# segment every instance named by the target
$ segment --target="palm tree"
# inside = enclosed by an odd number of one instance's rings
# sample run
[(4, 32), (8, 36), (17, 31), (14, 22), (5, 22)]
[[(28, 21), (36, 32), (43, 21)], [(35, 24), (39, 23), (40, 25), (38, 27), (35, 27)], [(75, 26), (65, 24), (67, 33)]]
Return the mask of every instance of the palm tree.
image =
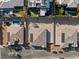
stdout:
[(57, 1), (58, 0), (53, 0), (53, 8), (54, 12), (53, 10), (54, 16), (56, 13), (56, 5), (59, 5)]
[(77, 16), (79, 16), (79, 5), (78, 3), (77, 10)]
[(27, 14), (28, 8), (28, 0), (24, 0), (24, 9), (26, 12)]
[(53, 15), (55, 15), (55, 1), (57, 0), (53, 0)]

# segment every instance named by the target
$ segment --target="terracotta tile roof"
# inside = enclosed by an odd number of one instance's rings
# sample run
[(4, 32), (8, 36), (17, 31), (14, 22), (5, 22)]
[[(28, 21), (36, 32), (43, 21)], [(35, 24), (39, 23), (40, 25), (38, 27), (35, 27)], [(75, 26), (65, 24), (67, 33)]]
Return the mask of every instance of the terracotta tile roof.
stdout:
[(67, 7), (77, 7), (78, 3), (79, 5), (79, 0), (65, 0), (61, 3), (63, 4), (67, 4)]
[(14, 8), (16, 6), (24, 6), (24, 0), (18, 0), (20, 1), (16, 0), (11, 0), (7, 2), (4, 2), (2, 6), (0, 8)]

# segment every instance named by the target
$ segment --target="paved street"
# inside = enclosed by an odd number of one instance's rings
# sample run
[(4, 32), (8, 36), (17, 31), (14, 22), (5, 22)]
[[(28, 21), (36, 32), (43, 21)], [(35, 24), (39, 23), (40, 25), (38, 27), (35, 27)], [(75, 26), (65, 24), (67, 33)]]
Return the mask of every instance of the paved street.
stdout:
[(20, 58), (16, 58), (16, 56), (8, 56), (9, 52), (9, 51), (5, 49), (1, 49), (1, 59), (59, 59), (60, 57), (70, 59), (79, 59), (79, 52), (73, 52), (75, 51), (69, 52), (59, 53), (55, 54), (51, 52), (43, 51), (45, 50), (24, 50), (21, 52), (20, 53)]
[[(25, 50), (21, 52), (20, 51), (21, 58), (19, 59), (27, 59), (40, 58), (40, 59), (43, 58), (47, 58), (51, 57), (51, 54), (50, 53), (43, 50)], [(5, 49), (1, 49), (1, 59), (17, 59), (16, 56), (10, 56), (12, 57), (8, 56), (9, 53), (10, 52)]]

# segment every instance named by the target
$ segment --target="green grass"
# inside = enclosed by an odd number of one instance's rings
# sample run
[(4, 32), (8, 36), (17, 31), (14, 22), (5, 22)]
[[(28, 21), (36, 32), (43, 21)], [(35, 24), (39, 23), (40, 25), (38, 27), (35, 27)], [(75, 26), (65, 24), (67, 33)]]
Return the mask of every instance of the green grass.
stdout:
[(38, 16), (39, 15), (37, 11), (35, 11), (29, 10), (31, 16)]
[(33, 12), (29, 12), (31, 13), (31, 16), (37, 16), (39, 15)]
[(16, 9), (15, 7), (15, 12), (17, 12), (24, 11), (22, 7), (17, 7)]

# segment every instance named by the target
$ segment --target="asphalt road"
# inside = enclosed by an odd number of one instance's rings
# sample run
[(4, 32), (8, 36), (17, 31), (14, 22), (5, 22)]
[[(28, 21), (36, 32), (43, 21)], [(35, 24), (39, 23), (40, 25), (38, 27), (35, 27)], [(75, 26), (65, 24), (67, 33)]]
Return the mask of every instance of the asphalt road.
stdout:
[[(79, 59), (79, 52), (71, 51), (73, 52), (68, 52), (53, 54), (55, 53), (44, 51), (46, 50), (24, 50), (21, 52), (19, 52), (19, 56), (18, 57), (16, 56), (10, 56), (7, 54), (11, 53), (9, 51), (5, 49), (1, 49), (1, 59), (59, 59), (61, 56), (61, 58), (65, 58), (69, 59), (67, 58), (72, 59)], [(13, 51), (12, 53), (14, 53)]]
[[(11, 56), (9, 55), (11, 52), (8, 51), (10, 50), (2, 49), (1, 50), (1, 59), (38, 59), (36, 58), (40, 59), (44, 58), (47, 59), (45, 58), (49, 59), (47, 58), (52, 56), (51, 55), (49, 52), (42, 50), (25, 50), (21, 52), (19, 52), (19, 58), (15, 55), (16, 56)], [(15, 53), (15, 51), (13, 52), (11, 53)]]

